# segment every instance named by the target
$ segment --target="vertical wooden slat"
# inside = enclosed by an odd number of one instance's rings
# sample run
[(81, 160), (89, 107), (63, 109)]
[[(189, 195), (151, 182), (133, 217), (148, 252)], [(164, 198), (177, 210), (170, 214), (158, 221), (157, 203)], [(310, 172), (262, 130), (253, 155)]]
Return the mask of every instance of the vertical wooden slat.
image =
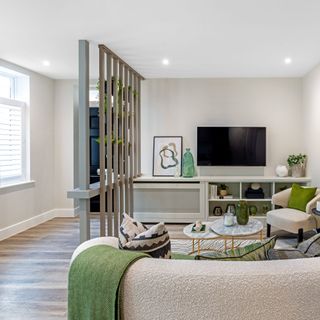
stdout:
[(134, 127), (133, 125), (134, 135), (134, 177), (135, 179), (138, 175), (138, 84), (137, 86), (138, 80), (138, 78), (135, 74), (134, 76), (134, 100), (133, 117)]
[(129, 114), (130, 124), (129, 132), (130, 136), (130, 147), (129, 151), (130, 155), (129, 160), (130, 158), (129, 179), (129, 189), (130, 197), (129, 195), (130, 201), (129, 208), (130, 216), (133, 217), (133, 186), (134, 164), (134, 114), (134, 93), (133, 95), (134, 84), (133, 73), (130, 69), (129, 73), (130, 93), (130, 110)]
[(113, 160), (114, 182), (114, 189), (113, 193), (114, 197), (113, 199), (114, 221), (113, 219), (114, 225), (114, 231), (113, 235), (118, 238), (119, 218), (119, 194), (118, 171), (118, 122), (119, 118), (118, 109), (118, 60), (114, 58), (113, 61), (113, 137), (114, 141), (113, 148)]
[(123, 164), (124, 152), (124, 139), (123, 128), (124, 124), (123, 121), (124, 117), (123, 102), (123, 64), (119, 62), (119, 80), (120, 90), (118, 102), (119, 122), (119, 139), (121, 142), (118, 147), (119, 153), (119, 204), (120, 220), (120, 224), (122, 221), (122, 215), (124, 211), (124, 168)]
[(107, 116), (106, 120), (107, 126), (107, 221), (108, 231), (107, 235), (112, 236), (112, 197), (113, 184), (112, 171), (112, 88), (112, 76), (111, 63), (112, 63), (110, 54), (107, 54)]
[(128, 123), (129, 125), (129, 101), (128, 103), (129, 95), (129, 90), (128, 85), (129, 87), (128, 78), (128, 69), (126, 66), (124, 69), (124, 87), (125, 93), (124, 114), (124, 155), (125, 177), (125, 212), (130, 215), (130, 206), (129, 208), (130, 203), (129, 182), (129, 131), (128, 133), (129, 128)]
[(138, 156), (137, 154), (138, 160), (138, 176), (141, 176), (141, 80), (139, 77), (138, 82), (138, 106), (137, 110), (138, 126), (137, 130), (138, 134), (138, 142), (137, 140), (138, 146)]
[(99, 48), (99, 138), (100, 142), (99, 147), (99, 156), (100, 178), (100, 236), (105, 236), (105, 224), (106, 222), (105, 217), (106, 205), (105, 207), (106, 199), (105, 171), (105, 54), (102, 48)]

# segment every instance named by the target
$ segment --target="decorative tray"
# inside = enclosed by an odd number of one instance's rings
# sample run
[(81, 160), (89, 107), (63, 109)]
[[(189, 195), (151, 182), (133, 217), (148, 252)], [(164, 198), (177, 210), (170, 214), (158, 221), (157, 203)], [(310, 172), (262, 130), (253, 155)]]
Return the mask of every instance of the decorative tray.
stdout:
[(196, 231), (195, 228), (195, 223), (192, 227), (191, 233), (192, 232), (198, 233), (201, 232), (205, 232), (206, 228), (206, 225), (204, 224), (202, 224), (200, 231)]

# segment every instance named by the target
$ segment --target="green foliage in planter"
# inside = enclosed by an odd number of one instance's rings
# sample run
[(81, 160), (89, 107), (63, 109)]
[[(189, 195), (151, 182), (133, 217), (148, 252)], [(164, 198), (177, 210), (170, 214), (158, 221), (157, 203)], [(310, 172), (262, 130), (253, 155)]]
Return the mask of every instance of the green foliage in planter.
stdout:
[(228, 188), (229, 187), (225, 184), (220, 184), (220, 188), (219, 186), (220, 190), (227, 190)]
[(301, 153), (297, 155), (289, 155), (287, 161), (287, 162), (290, 168), (291, 167), (295, 165), (301, 165), (305, 164), (306, 158), (307, 156), (305, 154), (301, 154)]

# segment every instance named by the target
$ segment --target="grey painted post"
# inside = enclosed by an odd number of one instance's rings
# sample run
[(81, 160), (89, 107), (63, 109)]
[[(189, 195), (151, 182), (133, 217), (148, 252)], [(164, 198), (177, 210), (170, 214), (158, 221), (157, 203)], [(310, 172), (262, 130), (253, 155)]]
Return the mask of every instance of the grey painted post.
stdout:
[[(89, 42), (85, 40), (80, 40), (79, 43), (79, 155), (79, 170), (78, 174), (79, 178), (79, 190), (89, 190)], [(90, 228), (89, 205), (89, 199), (79, 199), (80, 230), (80, 242), (84, 242), (90, 238)]]

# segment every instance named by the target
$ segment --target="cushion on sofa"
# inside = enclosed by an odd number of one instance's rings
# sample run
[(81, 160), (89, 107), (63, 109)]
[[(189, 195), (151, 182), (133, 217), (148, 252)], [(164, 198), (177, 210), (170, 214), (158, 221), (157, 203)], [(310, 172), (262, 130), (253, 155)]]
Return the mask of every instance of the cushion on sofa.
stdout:
[(269, 249), (267, 252), (267, 259), (270, 260), (277, 260), (292, 259), (297, 259), (306, 258), (310, 257), (308, 256), (297, 249), (293, 249), (287, 248), (289, 249)]
[(305, 211), (307, 206), (308, 202), (314, 198), (317, 188), (309, 187), (301, 187), (301, 186), (297, 184), (293, 184), (290, 196), (288, 203), (288, 208), (296, 209), (298, 210)]
[(239, 247), (233, 250), (229, 250), (225, 253), (212, 252), (204, 253), (195, 257), (196, 260), (209, 260), (232, 261), (252, 261), (267, 260), (267, 251), (275, 246), (276, 236), (264, 240), (261, 242), (251, 244), (244, 247)]
[(145, 226), (139, 222), (124, 214), (124, 218), (122, 223), (120, 227), (119, 244), (120, 249), (143, 252), (148, 254), (152, 257), (157, 258), (164, 258), (171, 259), (171, 245), (169, 235), (167, 230), (163, 222), (153, 226), (149, 229)]
[(306, 240), (299, 244), (297, 248), (299, 251), (307, 256), (311, 257), (315, 257), (320, 256), (320, 233), (319, 233), (315, 235), (307, 240)]

